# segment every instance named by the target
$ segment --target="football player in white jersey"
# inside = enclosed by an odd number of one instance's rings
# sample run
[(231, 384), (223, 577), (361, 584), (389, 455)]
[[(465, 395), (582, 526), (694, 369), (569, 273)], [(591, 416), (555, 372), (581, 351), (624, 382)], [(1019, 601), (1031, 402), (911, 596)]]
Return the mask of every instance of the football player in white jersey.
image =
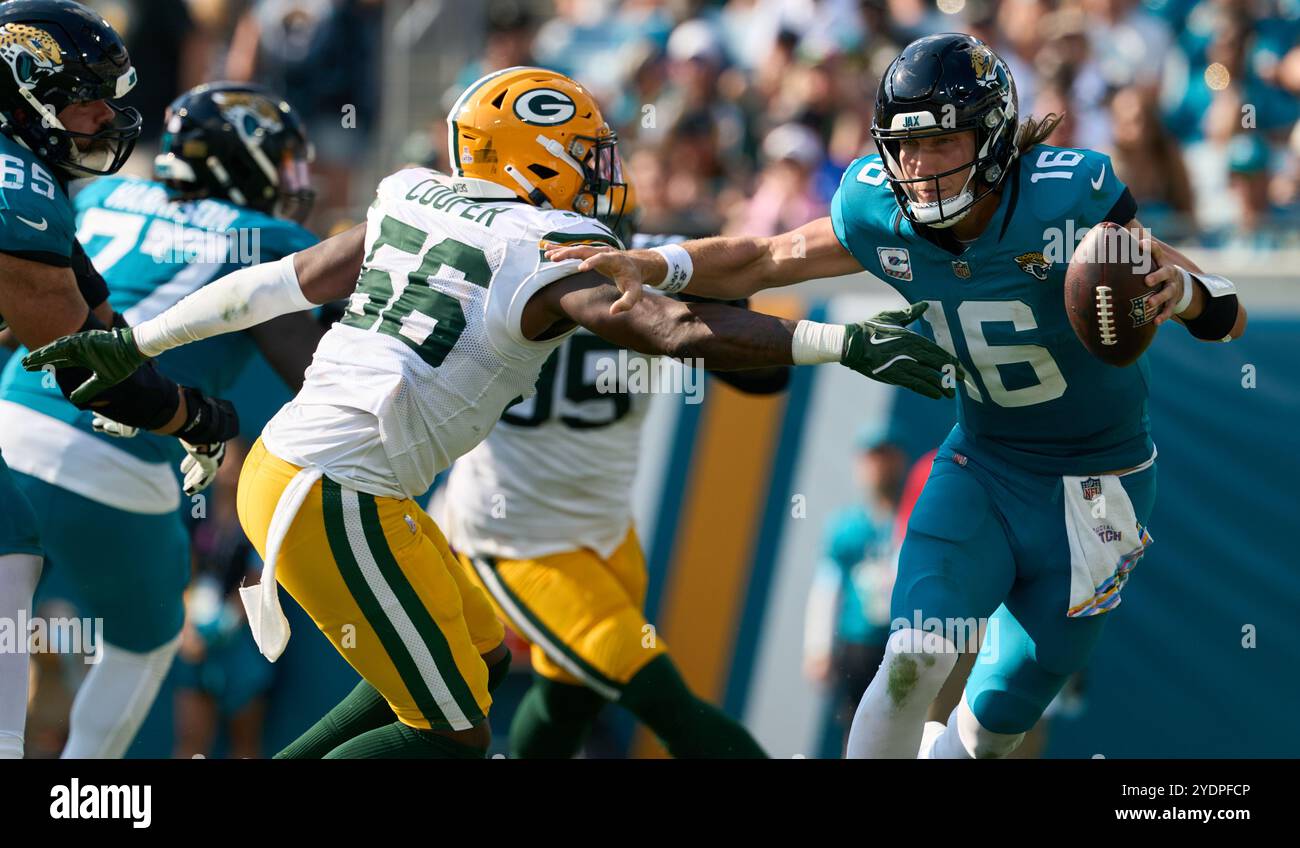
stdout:
[(405, 169), (381, 181), (365, 224), (279, 261), (230, 273), (137, 327), (68, 336), (25, 357), (25, 367), (78, 365), (94, 372), (73, 394), (74, 403), (112, 385), (164, 350), (349, 296), (349, 308), (321, 341), (300, 393), (273, 418), (245, 460), (238, 493), (239, 520), (265, 562), (261, 584), (240, 590), (259, 649), (274, 661), (290, 637), (275, 586), (282, 583), (364, 680), (357, 689), (281, 756), (479, 758), (487, 750), (489, 693), (509, 662), (501, 626), (486, 596), (455, 558), (438, 526), (411, 499), (427, 490), (437, 474), (484, 439), (511, 401), (529, 394), (552, 351), (580, 326), (616, 344), (645, 353), (697, 359), (718, 370), (832, 362), (931, 396), (951, 395), (960, 374), (951, 355), (905, 328), (923, 306), (848, 325), (793, 322), (724, 305), (646, 297), (630, 309), (607, 278), (543, 257), (551, 246), (576, 243), (619, 244), (595, 218), (598, 198), (612, 198), (623, 187), (615, 137), (587, 89), (561, 74), (537, 68), (510, 68), (477, 80), (457, 101), (448, 119), (452, 176), (423, 169)]
[[(762, 756), (761, 748), (741, 725), (692, 693), (642, 612), (649, 578), (632, 517), (632, 490), (640, 456), (639, 446), (650, 398), (646, 392), (601, 391), (596, 381), (618, 361), (621, 347), (581, 328), (552, 353), (541, 371), (535, 395), (508, 408), (487, 439), (454, 463), (441, 502), (440, 522), (454, 551), (488, 594), (501, 617), (530, 642), (535, 679), (510, 722), (509, 755), (520, 759), (576, 756), (605, 703), (616, 702), (646, 724), (675, 756)], [(719, 372), (715, 376), (747, 393), (766, 394), (782, 390), (788, 382), (788, 367)], [(685, 239), (678, 237), (632, 237), (637, 209), (630, 184), (617, 236), (626, 244), (644, 249)], [(635, 353), (623, 351), (628, 371), (654, 361)]]

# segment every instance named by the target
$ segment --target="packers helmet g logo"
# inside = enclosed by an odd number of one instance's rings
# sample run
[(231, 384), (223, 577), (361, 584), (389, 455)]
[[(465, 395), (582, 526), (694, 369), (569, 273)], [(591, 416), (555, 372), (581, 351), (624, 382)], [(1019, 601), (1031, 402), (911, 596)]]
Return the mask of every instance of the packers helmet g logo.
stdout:
[(573, 100), (566, 94), (558, 90), (547, 88), (538, 88), (526, 92), (516, 99), (513, 106), (515, 114), (526, 123), (534, 125), (551, 126), (567, 122), (575, 116), (577, 109)]

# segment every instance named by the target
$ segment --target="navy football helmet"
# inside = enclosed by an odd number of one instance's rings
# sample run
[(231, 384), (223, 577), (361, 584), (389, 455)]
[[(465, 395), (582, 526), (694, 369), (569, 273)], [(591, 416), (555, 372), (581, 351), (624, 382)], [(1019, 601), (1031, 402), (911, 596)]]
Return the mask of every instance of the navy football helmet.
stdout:
[[(965, 216), (979, 199), (999, 189), (1018, 153), (1015, 145), (1018, 105), (1015, 84), (1005, 63), (983, 42), (969, 35), (949, 33), (925, 37), (910, 43), (889, 66), (879, 85), (871, 131), (884, 163), (885, 175), (905, 216), (914, 223), (939, 228), (951, 226)], [(974, 131), (975, 159), (941, 173), (905, 178), (899, 163), (899, 149), (903, 139), (960, 133)], [(964, 171), (968, 175), (961, 191), (954, 197), (942, 197), (938, 188), (940, 179)], [(906, 188), (919, 183), (933, 183), (936, 201), (922, 203), (913, 199)]]
[[(103, 18), (71, 0), (11, 0), (0, 5), (0, 130), (28, 149), (66, 178), (107, 175), (118, 171), (130, 155), (141, 130), (141, 116), (136, 109), (118, 107), (113, 101), (129, 93), (137, 78), (121, 38)], [(113, 112), (112, 122), (93, 133), (74, 132), (63, 126), (57, 114), (69, 105), (104, 100)]]
[(315, 196), (310, 184), (308, 166), (314, 153), (298, 114), (283, 97), (260, 85), (222, 82), (200, 85), (181, 95), (167, 108), (160, 154), (155, 158), (154, 177), (183, 192), (186, 197), (220, 197), (239, 205), (302, 222), (310, 212)]

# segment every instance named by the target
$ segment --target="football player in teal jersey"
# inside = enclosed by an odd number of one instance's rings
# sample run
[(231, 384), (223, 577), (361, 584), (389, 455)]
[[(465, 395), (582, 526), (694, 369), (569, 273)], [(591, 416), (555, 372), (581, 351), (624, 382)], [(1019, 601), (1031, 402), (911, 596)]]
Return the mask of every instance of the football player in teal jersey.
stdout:
[[(1132, 567), (1151, 538), (1145, 528), (1155, 500), (1155, 453), (1146, 410), (1149, 375), (1145, 361), (1119, 369), (1092, 358), (1070, 328), (1062, 288), (1072, 246), (1094, 225), (1108, 220), (1140, 234), (1142, 249), (1159, 267), (1147, 274), (1146, 314), (1159, 325), (1173, 318), (1200, 340), (1227, 341), (1243, 332), (1247, 316), (1229, 280), (1203, 272), (1180, 253), (1142, 231), (1135, 202), (1103, 154), (1044, 145), (1057, 120), (1020, 119), (1014, 83), (1004, 62), (982, 42), (963, 34), (941, 34), (914, 41), (892, 62), (880, 84), (871, 130), (880, 154), (861, 157), (846, 171), (828, 216), (779, 237), (709, 239), (647, 251), (616, 252), (578, 246), (550, 251), (549, 259), (584, 257), (583, 270), (600, 270), (624, 291), (619, 307), (631, 307), (645, 284), (715, 297), (743, 297), (766, 288), (867, 270), (919, 305), (933, 339), (964, 363), (957, 424), (943, 445), (908, 526), (892, 601), (893, 629), (885, 659), (859, 704), (848, 742), (849, 757), (1002, 757), (1013, 751), (1069, 676), (1084, 665)], [(924, 726), (926, 710), (949, 674), (974, 625), (987, 633), (962, 701), (947, 723)], [(812, 361), (843, 343), (835, 334), (808, 333), (804, 361)]]
[[(0, 440), (20, 490), (35, 508), (35, 522), (51, 566), (66, 569), (84, 615), (103, 620), (98, 659), (81, 685), (73, 705), (64, 758), (114, 758), (123, 756), (150, 708), (177, 650), (184, 614), (182, 594), (190, 578), (190, 543), (180, 510), (200, 516), (207, 508), (198, 492), (214, 477), (221, 452), (183, 463), (184, 483), (178, 483), (174, 464), (186, 456), (177, 440), (145, 433), (69, 404), (43, 372), (25, 372), (15, 356), (0, 378)], [(150, 318), (208, 282), (247, 264), (273, 261), (317, 242), (298, 222), (311, 205), (307, 171), (310, 147), (297, 115), (281, 97), (260, 87), (217, 83), (190, 90), (168, 107), (154, 181), (120, 177), (99, 178), (74, 195), (76, 237), (109, 285), (108, 305), (130, 325)], [(210, 395), (227, 393), (253, 357), (262, 354), (295, 392), (323, 329), (306, 312), (283, 317), (245, 332), (222, 336), (158, 357), (156, 367), (170, 378)]]
[[(96, 274), (74, 237), (74, 216), (66, 186), (71, 179), (112, 174), (126, 161), (140, 132), (140, 114), (114, 104), (134, 86), (137, 77), (120, 37), (103, 18), (70, 0), (15, 0), (0, 5), (0, 316), (18, 342), (35, 348), (76, 329), (104, 328), (115, 323), (103, 279)], [(145, 368), (88, 405), (127, 424), (180, 437), (195, 454), (212, 453), (239, 428), (233, 408), (191, 387), (181, 387), (153, 368)], [(33, 509), (0, 460), (0, 620), (21, 632), (31, 613), (31, 599), (43, 564), (41, 542)], [(26, 650), (0, 652), (0, 759), (22, 757), (29, 662)], [(71, 392), (87, 372), (61, 368), (48, 375), (52, 390)], [(91, 538), (97, 528), (81, 527), (74, 532)]]

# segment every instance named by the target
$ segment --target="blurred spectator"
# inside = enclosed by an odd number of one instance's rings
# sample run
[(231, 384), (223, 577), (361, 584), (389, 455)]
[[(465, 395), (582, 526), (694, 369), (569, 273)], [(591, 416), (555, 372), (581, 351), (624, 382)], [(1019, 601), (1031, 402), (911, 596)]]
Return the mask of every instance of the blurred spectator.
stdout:
[(828, 203), (818, 195), (813, 179), (823, 158), (823, 150), (820, 138), (813, 130), (802, 124), (788, 123), (773, 129), (763, 141), (762, 154), (766, 164), (758, 179), (752, 198), (743, 207), (739, 222), (727, 228), (729, 232), (769, 236), (789, 231), (828, 214)]
[(1119, 90), (1112, 99), (1110, 110), (1113, 133), (1112, 163), (1116, 174), (1129, 188), (1137, 202), (1140, 220), (1163, 239), (1180, 241), (1196, 233), (1196, 219), (1191, 184), (1180, 147), (1172, 135), (1160, 122), (1155, 97), (1149, 89), (1132, 86)]
[(897, 562), (891, 535), (907, 467), (905, 453), (882, 433), (867, 431), (859, 435), (856, 473), (865, 501), (840, 510), (827, 525), (825, 550), (815, 573), (806, 608), (804, 652), (804, 669), (806, 677), (828, 688), (830, 715), (820, 757), (840, 757), (857, 704), (881, 661), (890, 630), (890, 603)]
[(192, 554), (194, 578), (186, 593), (186, 614), (179, 653), (172, 671), (176, 702), (175, 754), (180, 758), (212, 755), (219, 733), (224, 729), (231, 758), (254, 758), (262, 755), (261, 745), (265, 707), (264, 696), (273, 681), (274, 667), (262, 657), (247, 626), (237, 590), (243, 581), (256, 582), (261, 568), (250, 568), (254, 550), (241, 529), (235, 510), (238, 477), (246, 451), (242, 441), (227, 442), (227, 456), (210, 491), (208, 517), (194, 524)]
[(1076, 136), (1077, 121), (1069, 97), (1068, 87), (1052, 80), (1041, 86), (1031, 114), (1042, 116), (1053, 114), (1060, 115), (1061, 119), (1050, 136), (1046, 139), (1045, 143), (1053, 146), (1066, 147), (1079, 147), (1080, 143)]
[(667, 43), (668, 84), (654, 106), (653, 119), (648, 127), (643, 121), (642, 137), (652, 142), (663, 138), (663, 132), (685, 124), (709, 124), (714, 134), (715, 155), (738, 160), (743, 155), (747, 137), (747, 117), (737, 104), (723, 94), (719, 85), (726, 61), (720, 40), (711, 26), (702, 20), (696, 19), (685, 22), (674, 29)]
[(590, 86), (603, 100), (615, 96), (622, 79), (608, 73), (612, 67), (618, 67), (620, 54), (627, 45), (647, 41), (661, 48), (665, 44), (675, 21), (669, 3), (664, 0), (627, 0), (621, 3), (610, 0), (556, 0), (553, 13), (539, 28), (533, 46), (539, 64), (570, 75)]
[(487, 4), (485, 39), (481, 58), (464, 65), (444, 99), (448, 108), (470, 84), (489, 73), (511, 67), (536, 65), (532, 47), (537, 28), (537, 22), (529, 6), (519, 0), (494, 0)]
[(668, 220), (660, 228), (650, 229), (647, 222), (647, 231), (696, 235), (715, 234), (721, 230), (723, 221), (718, 200), (728, 187), (728, 171), (720, 152), (718, 127), (708, 111), (687, 114), (673, 126), (661, 151), (662, 177), (665, 181), (664, 198)]
[(1082, 0), (1082, 7), (1090, 17), (1088, 30), (1093, 54), (1097, 57), (1102, 74), (1110, 87), (1117, 88), (1133, 84), (1154, 86), (1158, 83), (1172, 39), (1168, 25), (1160, 18), (1147, 12), (1137, 0)]
[[(165, 109), (179, 94), (207, 79), (210, 61), (211, 41), (209, 34), (192, 18), (187, 0), (89, 0), (88, 5), (106, 18), (123, 38), (137, 74), (137, 85), (119, 103), (139, 109), (144, 119), (139, 144), (149, 147), (155, 145), (162, 132), (162, 120)], [(152, 166), (150, 155), (148, 161), (141, 164)]]
[[(1178, 52), (1165, 79), (1163, 99), (1170, 128), (1183, 140), (1200, 140), (1214, 134), (1207, 122), (1224, 116), (1215, 114), (1216, 101), (1231, 97), (1238, 108), (1234, 123), (1237, 128), (1274, 131), (1289, 127), (1300, 115), (1300, 108), (1295, 97), (1268, 82), (1260, 75), (1256, 51), (1257, 45), (1256, 21), (1247, 10), (1214, 3), (1204, 16), (1213, 18), (1214, 27), (1202, 55), (1194, 38)], [(1276, 58), (1269, 64), (1271, 78), (1276, 76)]]
[[(1242, 133), (1234, 137), (1228, 146), (1229, 187), (1240, 211), (1229, 230), (1224, 234), (1223, 247), (1241, 250), (1257, 250), (1280, 247), (1284, 240), (1285, 212), (1272, 203), (1269, 192), (1271, 153), (1269, 146), (1258, 133)], [(1295, 222), (1293, 218), (1287, 228), (1294, 233)]]
[(1036, 65), (1037, 56), (1043, 44), (1041, 30), (1048, 8), (1046, 0), (1004, 0), (998, 5), (997, 20), (999, 37), (990, 44), (1007, 64), (1015, 81), (1020, 104), (1031, 104), (1036, 101), (1038, 84)]
[(257, 0), (239, 21), (227, 59), (226, 74), (231, 80), (260, 82), (281, 94), (303, 114), (317, 155), (312, 171), (319, 199), (308, 225), (323, 231), (349, 206), (351, 169), (367, 148), (367, 142), (377, 123), (381, 89), (380, 83), (383, 0)]
[[(1107, 84), (1092, 50), (1088, 34), (1089, 20), (1078, 7), (1064, 7), (1045, 16), (1040, 23), (1040, 35), (1045, 45), (1036, 58), (1036, 70), (1045, 93), (1035, 103), (1034, 113), (1041, 116), (1051, 112), (1065, 115), (1050, 144), (1103, 150), (1110, 146), (1110, 122), (1105, 101), (1108, 95)], [(1063, 105), (1065, 112), (1058, 110)]]

